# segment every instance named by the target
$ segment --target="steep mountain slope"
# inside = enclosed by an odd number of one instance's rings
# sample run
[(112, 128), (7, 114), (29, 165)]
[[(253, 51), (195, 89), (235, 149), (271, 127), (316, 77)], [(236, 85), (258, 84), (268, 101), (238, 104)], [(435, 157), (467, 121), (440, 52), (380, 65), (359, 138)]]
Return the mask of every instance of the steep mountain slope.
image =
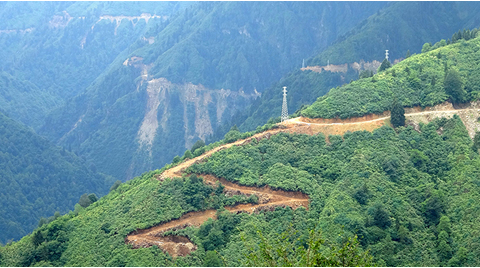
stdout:
[[(300, 64), (300, 59), (326, 47), (329, 42), (383, 5), (384, 3), (371, 4), (343, 2), (334, 3), (320, 2), (308, 3), (228, 2), (198, 3), (188, 8), (163, 28), (159, 28), (156, 35), (148, 36), (154, 42), (142, 45), (137, 41), (130, 49), (138, 48), (127, 57), (119, 56), (115, 61), (87, 90), (50, 115), (40, 133), (86, 157), (97, 165), (101, 171), (126, 180), (147, 170), (158, 168), (191, 147), (197, 139), (205, 140), (221, 123), (231, 119), (235, 112), (244, 109), (266, 85), (294, 66)], [(342, 11), (351, 15), (348, 20), (335, 16)]]
[(310, 3), (276, 2), (269, 3), (259, 2), (225, 2), (223, 3), (200, 3), (196, 8), (188, 9), (167, 27), (156, 37), (159, 41), (139, 52), (147, 64), (154, 63), (151, 72), (155, 77), (164, 77), (175, 83), (186, 81), (212, 88), (237, 90), (241, 89), (250, 94), (256, 89), (261, 92), (284, 73), (301, 64), (303, 59), (323, 50), (340, 35), (344, 33), (386, 4), (382, 2), (371, 3), (345, 2), (314, 2)]
[(398, 59), (403, 59), (409, 49), (411, 53), (419, 53), (426, 42), (436, 42), (443, 38), (448, 40), (457, 30), (465, 28), (469, 29), (480, 26), (479, 4), (472, 2), (392, 2), (337, 39), (335, 43), (330, 46), (324, 51), (311, 58), (306, 60), (306, 67), (318, 66), (328, 70), (327, 63), (341, 65), (338, 71), (307, 74), (296, 71), (289, 73), (263, 92), (263, 96), (242, 113), (236, 116), (236, 120), (223, 127), (216, 136), (222, 136), (234, 124), (238, 125), (242, 130), (251, 130), (267, 122), (270, 118), (280, 116), (282, 99), (281, 88), (287, 85), (289, 112), (293, 113), (303, 105), (311, 104), (312, 100), (326, 94), (329, 90), (358, 78), (358, 70), (353, 69), (352, 62), (362, 67), (362, 61), (367, 63), (377, 61), (375, 71), (385, 56), (385, 50), (389, 50), (391, 63)]
[(338, 39), (337, 43), (308, 61), (308, 65), (327, 65), (328, 59), (331, 64), (338, 64), (351, 63), (362, 59), (366, 61), (382, 60), (385, 54), (385, 50), (389, 50), (390, 58), (395, 59), (404, 58), (408, 49), (412, 53), (420, 52), (423, 44), (429, 42), (433, 43), (442, 39), (446, 39), (460, 29), (478, 27), (480, 23), (480, 4), (472, 2), (392, 2), (389, 6), (381, 10)]
[[(0, 42), (1, 71), (7, 73), (19, 82), (35, 85), (32, 90), (24, 91), (19, 87), (18, 94), (0, 95), (0, 102), (6, 103), (5, 109), (13, 117), (32, 127), (37, 128), (43, 124), (45, 117), (51, 110), (64, 104), (66, 100), (81, 92), (120, 54), (142, 36), (151, 28), (161, 27), (165, 20), (182, 7), (171, 3), (144, 3), (134, 4), (87, 2), (29, 2), (25, 3), (15, 2), (1, 3)], [(34, 110), (24, 106), (27, 98), (32, 107), (39, 107)], [(37, 98), (40, 94), (44, 98)]]
[(24, 126), (0, 113), (0, 215), (0, 242), (5, 243), (10, 239), (18, 239), (30, 232), (36, 227), (41, 217), (51, 216), (57, 211), (64, 213), (72, 209), (83, 193), (95, 193), (99, 195), (104, 195), (113, 182), (113, 178), (98, 174), (89, 169), (84, 161), (72, 153), (55, 146), (45, 139), (39, 136)]
[[(480, 37), (469, 41), (461, 40), (454, 44), (446, 46), (409, 58), (386, 70), (370, 78), (360, 79), (342, 87), (333, 89), (326, 95), (322, 97), (301, 112), (304, 116), (313, 118), (317, 117), (328, 118), (340, 117), (345, 118), (374, 113), (382, 113), (390, 108), (394, 96), (406, 106), (432, 106), (443, 102), (448, 99), (460, 102), (471, 101), (479, 99), (480, 89), (477, 82), (480, 71), (480, 54), (477, 50), (480, 46)], [(459, 86), (458, 91), (459, 97), (454, 97), (452, 93), (448, 91), (448, 86), (444, 81), (450, 72), (458, 73)]]
[(322, 134), (313, 136), (284, 134), (276, 135), (219, 151), (206, 160), (187, 169), (187, 173), (210, 173), (228, 180), (257, 186), (264, 185), (291, 191), (302, 191), (309, 194), (310, 202), (308, 209), (273, 208), (256, 214), (241, 214), (219, 213), (217, 221), (206, 220), (199, 228), (179, 226), (163, 234), (185, 236), (191, 240), (172, 237), (173, 244), (194, 244), (191, 254), (173, 259), (157, 247), (133, 249), (124, 243), (124, 238), (133, 231), (178, 218), (186, 212), (233, 204), (239, 201), (227, 200), (228, 192), (224, 195), (194, 177), (170, 180), (154, 180), (162, 170), (150, 173), (127, 183), (77, 215), (72, 213), (40, 229), (38, 235), (26, 237), (19, 242), (1, 249), (2, 265), (52, 265), (99, 266), (114, 265), (119, 266), (206, 265), (206, 251), (217, 250), (229, 266), (241, 265), (250, 245), (258, 244), (254, 229), (263, 230), (266, 239), (273, 239), (290, 226), (304, 234), (307, 228), (321, 227), (327, 240), (335, 241), (342, 229), (345, 235), (358, 234), (363, 247), (370, 249), (379, 265), (405, 266), (476, 265), (479, 261), (474, 236), (463, 236), (476, 231), (477, 203), (464, 201), (476, 199), (480, 193), (476, 178), (480, 157), (471, 147), (472, 143), (461, 121), (456, 118), (448, 120), (440, 120), (421, 127), (420, 134), (412, 128), (403, 129), (397, 134), (387, 126), (372, 132), (356, 132), (340, 137), (331, 136), (329, 145)]
[[(222, 266), (238, 266), (247, 264), (245, 256), (257, 252), (256, 247), (267, 241), (276, 241), (288, 231), (288, 238), (307, 244), (309, 230), (320, 229), (327, 244), (345, 244), (347, 236), (358, 235), (362, 250), (370, 250), (376, 264), (382, 266), (479, 266), (480, 249), (478, 243), (480, 182), (478, 177), (480, 166), (479, 144), (473, 142), (466, 127), (459, 116), (448, 118), (437, 118), (426, 124), (393, 129), (386, 125), (371, 131), (346, 132), (343, 136), (318, 134), (315, 124), (332, 125), (362, 124), (361, 119), (304, 119), (312, 122), (288, 121), (260, 134), (244, 133), (247, 138), (212, 148), (200, 156), (147, 173), (124, 184), (84, 210), (64, 216), (17, 242), (0, 248), (0, 265), (9, 266), (49, 265), (66, 266), (211, 266), (214, 258), (218, 258)], [(431, 52), (411, 57), (401, 65), (354, 83), (374, 88), (387, 73), (407, 65), (412, 73), (421, 65), (425, 71), (436, 65), (438, 52), (449, 52), (441, 58), (456, 57), (458, 66), (464, 66), (463, 73), (472, 83), (478, 81), (475, 63), (460, 63), (471, 59), (461, 54), (477, 54), (480, 38), (447, 46)], [(308, 208), (293, 208), (272, 202), (273, 206), (254, 213), (230, 213), (224, 210), (256, 207), (255, 203), (268, 204), (270, 196), (263, 195), (270, 188), (285, 191), (292, 197), (300, 192), (309, 196)], [(179, 248), (184, 245), (188, 250), (174, 258), (167, 253), (171, 244)], [(223, 142), (232, 141), (231, 137), (242, 136), (233, 129)], [(427, 112), (441, 115), (445, 112), (438, 106)], [(320, 106), (329, 104), (320, 101), (311, 106), (321, 111)], [(402, 84), (403, 77), (399, 75), (389, 78)], [(379, 102), (388, 102), (389, 95), (380, 95)], [(147, 240), (137, 244), (124, 238), (141, 239)], [(193, 216), (204, 212), (202, 222)], [(421, 93), (425, 86), (413, 88)], [(246, 192), (254, 193), (259, 187), (255, 197)], [(373, 121), (367, 118), (362, 120), (368, 123)], [(480, 109), (475, 105), (477, 116)], [(192, 216), (191, 226), (187, 219)], [(353, 83), (342, 88), (350, 88)]]

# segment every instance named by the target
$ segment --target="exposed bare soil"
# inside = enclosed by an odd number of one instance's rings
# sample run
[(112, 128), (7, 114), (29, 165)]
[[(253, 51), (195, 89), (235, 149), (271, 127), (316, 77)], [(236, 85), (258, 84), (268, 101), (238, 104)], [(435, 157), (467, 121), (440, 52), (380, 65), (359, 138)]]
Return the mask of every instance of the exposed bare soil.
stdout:
[[(158, 175), (157, 179), (162, 181), (167, 178), (181, 177), (186, 168), (196, 163), (204, 161), (214, 153), (232, 146), (240, 146), (248, 143), (255, 139), (259, 140), (283, 132), (314, 135), (320, 132), (324, 133), (326, 137), (333, 134), (342, 135), (348, 131), (355, 131), (364, 130), (371, 131), (389, 123), (390, 115), (389, 111), (378, 115), (369, 115), (346, 119), (313, 119), (300, 117), (291, 119), (281, 123), (279, 128), (259, 133), (249, 138), (220, 146), (209, 151), (200, 156), (186, 161)], [(185, 256), (197, 248), (188, 238), (176, 236), (162, 236), (166, 231), (182, 229), (188, 226), (199, 226), (210, 218), (216, 219), (216, 210), (204, 210), (206, 211), (190, 212), (185, 214), (179, 218), (147, 229), (137, 231), (126, 236), (125, 242), (132, 244), (134, 248), (146, 247), (157, 245), (172, 256)], [(232, 207), (225, 208), (232, 213), (240, 213), (244, 212), (251, 213), (266, 210), (271, 210), (279, 206), (288, 206), (294, 209), (302, 206), (308, 209), (309, 199), (307, 195), (299, 192), (290, 192), (279, 190), (274, 190), (269, 187), (252, 187), (239, 185), (221, 178), (206, 174), (197, 174), (203, 177), (205, 183), (213, 185), (218, 181), (225, 186), (224, 193), (228, 195), (256, 195), (260, 198), (258, 204), (242, 204)], [(455, 107), (447, 102), (436, 106), (425, 108), (417, 107), (406, 109), (406, 121), (413, 124), (421, 122), (427, 123), (438, 117), (451, 117), (455, 114), (459, 115), (469, 131), (470, 136), (480, 129), (478, 119), (480, 115), (480, 101), (461, 107)]]
[[(194, 250), (196, 250), (196, 246), (186, 237), (173, 236), (163, 236), (163, 233), (172, 230), (182, 229), (189, 226), (199, 226), (210, 218), (216, 219), (216, 210), (204, 210), (206, 211), (190, 212), (177, 219), (146, 229), (135, 232), (127, 236), (124, 242), (132, 244), (134, 248), (147, 247), (155, 245), (167, 252), (173, 257), (184, 256)], [(225, 186), (224, 193), (228, 195), (245, 195), (249, 196), (253, 194), (259, 196), (259, 204), (241, 204), (231, 207), (226, 207), (227, 210), (233, 213), (243, 213), (241, 212), (252, 213), (267, 210), (272, 210), (276, 207), (280, 206), (284, 207), (288, 206), (295, 209), (301, 206), (308, 208), (309, 199), (307, 195), (299, 192), (288, 192), (280, 190), (274, 190), (267, 186), (263, 187), (255, 187), (241, 186), (228, 181), (224, 179), (220, 179), (210, 175), (201, 175), (204, 179), (204, 183), (215, 185), (218, 180)]]

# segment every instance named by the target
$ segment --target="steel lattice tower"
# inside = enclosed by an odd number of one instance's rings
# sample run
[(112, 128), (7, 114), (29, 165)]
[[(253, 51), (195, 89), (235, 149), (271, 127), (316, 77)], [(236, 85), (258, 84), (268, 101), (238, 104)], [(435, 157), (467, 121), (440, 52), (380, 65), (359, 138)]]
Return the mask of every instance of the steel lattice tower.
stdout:
[(287, 120), (288, 119), (288, 115), (287, 98), (287, 94), (286, 87), (283, 87), (283, 102), (282, 107), (281, 122), (283, 122)]

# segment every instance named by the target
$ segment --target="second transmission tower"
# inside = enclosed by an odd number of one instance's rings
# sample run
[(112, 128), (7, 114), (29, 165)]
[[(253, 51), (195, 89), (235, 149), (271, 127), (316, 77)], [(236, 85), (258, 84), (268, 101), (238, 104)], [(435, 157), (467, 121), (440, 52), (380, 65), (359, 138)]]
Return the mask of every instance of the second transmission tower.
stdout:
[(287, 94), (286, 87), (283, 87), (283, 102), (282, 107), (281, 122), (288, 120), (288, 115), (287, 98)]

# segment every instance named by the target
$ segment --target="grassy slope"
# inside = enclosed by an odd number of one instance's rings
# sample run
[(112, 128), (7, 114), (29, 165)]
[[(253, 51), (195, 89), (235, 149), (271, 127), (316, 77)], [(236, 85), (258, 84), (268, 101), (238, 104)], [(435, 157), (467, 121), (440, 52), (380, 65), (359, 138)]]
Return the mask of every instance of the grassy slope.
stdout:
[[(189, 236), (200, 248), (191, 255), (173, 260), (156, 247), (133, 250), (123, 242), (126, 234), (134, 230), (148, 227), (180, 216), (188, 211), (207, 209), (212, 203), (207, 191), (203, 208), (192, 206), (189, 190), (202, 188), (186, 180), (158, 182), (153, 175), (162, 171), (150, 172), (123, 185), (86, 209), (71, 213), (39, 229), (46, 240), (36, 248), (32, 243), (32, 236), (27, 236), (17, 243), (0, 248), (1, 265), (12, 266), (50, 264), (65, 266), (121, 266), (204, 265), (205, 250), (216, 250), (226, 259), (229, 266), (240, 265), (246, 250), (243, 243), (255, 243), (253, 228), (262, 229), (267, 238), (273, 238), (291, 224), (301, 232), (316, 225), (322, 228), (326, 237), (334, 241), (340, 239), (338, 233), (359, 234), (364, 249), (370, 249), (377, 262), (382, 265), (411, 266), (437, 266), (449, 264), (478, 265), (479, 248), (475, 246), (479, 206), (475, 201), (480, 195), (478, 177), (480, 158), (471, 148), (472, 144), (460, 120), (456, 118), (449, 120), (439, 120), (423, 127), (420, 134), (410, 128), (396, 133), (386, 126), (373, 132), (357, 132), (345, 135), (344, 140), (339, 137), (330, 137), (331, 144), (326, 144), (323, 135), (314, 136), (281, 134), (240, 147), (235, 146), (217, 153), (205, 162), (192, 167), (191, 171), (213, 173), (241, 183), (265, 184), (288, 190), (300, 190), (310, 194), (311, 204), (308, 211), (278, 208), (274, 211), (257, 214), (227, 215), (219, 221), (204, 223), (201, 228), (188, 228), (180, 232)], [(442, 215), (450, 218), (447, 258), (437, 252), (439, 240), (439, 220)], [(389, 218), (379, 223), (375, 216), (379, 208), (387, 213)], [(367, 189), (363, 200), (359, 195), (363, 186)], [(440, 126), (445, 130), (441, 136), (435, 132)], [(462, 246), (469, 251), (464, 257)], [(240, 239), (242, 235), (247, 238), (245, 242)]]
[(479, 99), (480, 89), (477, 83), (480, 73), (480, 55), (478, 51), (480, 47), (480, 37), (467, 41), (462, 40), (457, 43), (411, 57), (399, 63), (391, 68), (372, 77), (358, 80), (346, 85), (332, 89), (327, 95), (318, 98), (316, 102), (301, 112), (303, 116), (314, 118), (320, 117), (327, 118), (360, 116), (371, 113), (381, 113), (389, 108), (395, 95), (406, 106), (432, 106), (443, 102), (449, 98), (444, 89), (443, 83), (446, 70), (455, 69), (460, 73), (469, 100)]

